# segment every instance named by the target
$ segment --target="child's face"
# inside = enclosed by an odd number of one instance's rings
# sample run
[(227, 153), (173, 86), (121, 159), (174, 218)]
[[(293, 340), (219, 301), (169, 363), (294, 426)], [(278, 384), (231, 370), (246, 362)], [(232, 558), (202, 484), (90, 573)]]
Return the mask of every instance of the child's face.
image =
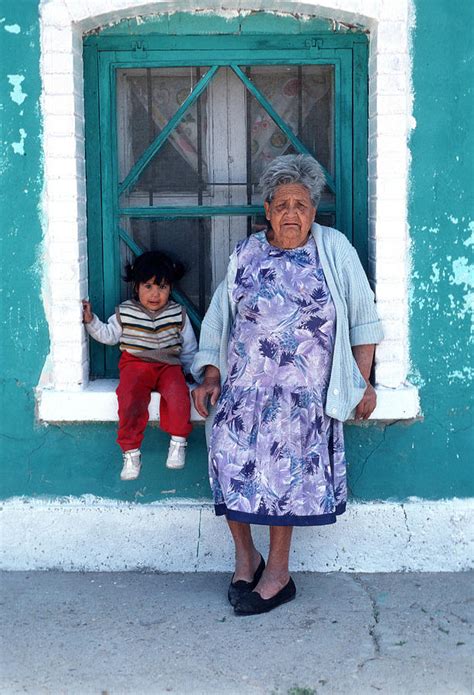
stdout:
[(138, 298), (141, 304), (147, 309), (152, 311), (156, 311), (161, 309), (168, 303), (171, 290), (171, 286), (166, 281), (162, 281), (160, 284), (156, 284), (156, 277), (154, 276), (147, 281), (139, 283), (138, 286)]

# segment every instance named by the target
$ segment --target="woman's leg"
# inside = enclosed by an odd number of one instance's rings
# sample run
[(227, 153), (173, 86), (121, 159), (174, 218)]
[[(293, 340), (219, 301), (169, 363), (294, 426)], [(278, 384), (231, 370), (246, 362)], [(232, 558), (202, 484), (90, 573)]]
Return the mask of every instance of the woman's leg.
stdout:
[(269, 599), (278, 593), (288, 582), (290, 578), (289, 571), (289, 556), (293, 527), (291, 526), (270, 526), (270, 549), (267, 564), (261, 578), (254, 591), (258, 592), (263, 599)]
[(255, 548), (252, 537), (250, 524), (232, 521), (228, 520), (228, 525), (234, 541), (235, 549), (235, 572), (232, 581), (236, 582), (240, 580), (251, 582), (260, 563), (260, 554)]

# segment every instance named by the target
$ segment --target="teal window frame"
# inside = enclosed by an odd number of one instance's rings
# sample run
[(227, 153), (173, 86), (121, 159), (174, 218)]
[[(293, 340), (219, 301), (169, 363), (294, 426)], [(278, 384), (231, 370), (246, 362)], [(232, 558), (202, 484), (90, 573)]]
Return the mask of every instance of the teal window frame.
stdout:
[[(248, 79), (239, 66), (333, 64), (335, 77), (335, 176), (329, 187), (334, 186), (336, 227), (343, 231), (356, 248), (365, 268), (368, 264), (367, 171), (367, 80), (368, 46), (367, 36), (362, 33), (329, 33), (288, 35), (274, 34), (185, 36), (147, 35), (109, 36), (94, 35), (84, 39), (85, 131), (89, 277), (90, 297), (96, 313), (105, 318), (112, 314), (120, 296), (120, 238), (136, 253), (141, 251), (120, 225), (121, 216), (169, 218), (221, 215), (249, 215), (264, 212), (259, 206), (188, 206), (181, 208), (160, 207), (120, 209), (119, 194), (130, 185), (139, 163), (134, 165), (123, 182), (118, 179), (116, 96), (116, 70), (123, 68), (213, 66), (203, 78), (204, 88), (212, 77), (212, 71), (222, 66), (230, 67), (281, 127), (282, 121)], [(91, 341), (91, 377), (116, 377), (116, 358), (108, 359), (105, 347)], [(284, 131), (299, 152), (308, 150), (288, 128)], [(190, 308), (190, 317), (195, 325), (199, 325), (200, 317)], [(179, 114), (170, 121), (169, 130), (179, 122)], [(184, 106), (196, 96), (194, 89)]]

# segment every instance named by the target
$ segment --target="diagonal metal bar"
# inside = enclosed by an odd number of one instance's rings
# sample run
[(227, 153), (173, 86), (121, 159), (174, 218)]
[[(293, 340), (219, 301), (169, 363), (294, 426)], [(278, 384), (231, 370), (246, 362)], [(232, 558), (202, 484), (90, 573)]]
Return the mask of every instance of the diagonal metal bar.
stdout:
[(122, 183), (120, 183), (118, 188), (119, 196), (132, 185), (134, 184), (147, 165), (163, 145), (172, 131), (175, 129), (184, 116), (189, 107), (193, 104), (208, 85), (218, 70), (220, 66), (212, 66), (200, 80), (186, 99), (157, 137), (148, 147), (142, 155), (133, 166)]
[(141, 255), (144, 251), (129, 235), (127, 232), (120, 227), (118, 227), (118, 232), (119, 236), (129, 248), (136, 256)]
[[(183, 305), (184, 305), (191, 321), (196, 328), (200, 330), (202, 318), (184, 294), (174, 287), (172, 290), (172, 296), (174, 300)], [(118, 227), (118, 235), (136, 256), (141, 255), (144, 251), (129, 235), (127, 232), (120, 227)]]
[[(238, 65), (232, 64), (230, 66), (233, 71), (257, 100), (280, 129), (281, 129), (298, 152), (314, 156), (279, 115), (275, 110), (271, 104), (255, 85), (240, 68)], [(335, 194), (336, 188), (334, 180), (324, 167), (322, 167), (325, 175), (327, 186)]]

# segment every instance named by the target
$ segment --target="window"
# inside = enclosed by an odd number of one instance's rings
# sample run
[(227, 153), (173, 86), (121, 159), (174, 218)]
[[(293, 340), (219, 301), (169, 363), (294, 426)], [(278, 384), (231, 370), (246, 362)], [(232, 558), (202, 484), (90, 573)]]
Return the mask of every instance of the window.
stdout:
[[(111, 72), (113, 68), (112, 51), (123, 69), (138, 69), (137, 59), (143, 60), (142, 69), (213, 66), (204, 60), (205, 49), (217, 50), (221, 71), (234, 60), (252, 71), (252, 56), (266, 58), (280, 50), (281, 60), (257, 63), (260, 69), (270, 65), (292, 66), (317, 64), (318, 57), (341, 56), (350, 51), (352, 62), (352, 86), (335, 92), (335, 115), (350, 111), (347, 100), (352, 100), (351, 170), (335, 158), (335, 182), (343, 175), (341, 190), (347, 190), (347, 175), (352, 185), (352, 238), (376, 288), (378, 307), (385, 329), (385, 339), (377, 349), (375, 369), (378, 399), (374, 419), (390, 420), (416, 418), (420, 408), (417, 388), (406, 381), (409, 368), (409, 290), (410, 264), (407, 203), (409, 161), (408, 136), (413, 125), (410, 50), (411, 5), (409, 1), (363, 0), (346, 0), (326, 3), (325, 7), (307, 2), (308, 14), (295, 16), (292, 2), (280, 2), (278, 13), (229, 10), (224, 17), (215, 12), (160, 12), (153, 0), (142, 0), (139, 8), (129, 0), (94, 0), (93, 7), (67, 0), (51, 0), (40, 7), (43, 139), (45, 166), (43, 210), (45, 251), (43, 269), (43, 299), (50, 335), (50, 347), (36, 391), (39, 420), (47, 422), (105, 421), (117, 419), (114, 378), (90, 379), (90, 375), (106, 374), (104, 354), (90, 354), (81, 319), (80, 299), (90, 294), (100, 315), (105, 317), (104, 297), (114, 295), (120, 300), (120, 259), (108, 257), (108, 266), (116, 263), (117, 283), (111, 290), (110, 278), (104, 288), (103, 252), (120, 244), (110, 224), (110, 211), (102, 208), (113, 181), (103, 182), (101, 155), (119, 156), (101, 146), (101, 137), (106, 137), (112, 121), (101, 123), (99, 97), (111, 99), (112, 74), (100, 73), (101, 57), (108, 53)], [(216, 267), (225, 267), (237, 216), (212, 218), (214, 226), (220, 220), (227, 230), (213, 250)], [(149, 57), (182, 55), (182, 49), (193, 49), (190, 64), (145, 62)], [(88, 186), (85, 190), (85, 146), (88, 154)], [(334, 149), (336, 155), (345, 144), (338, 144), (336, 127)], [(365, 76), (368, 62), (368, 114)], [(367, 127), (368, 123), (368, 177), (366, 170)], [(353, 33), (355, 25), (367, 34)], [(156, 401), (151, 416), (158, 417)], [(105, 237), (114, 233), (115, 244)], [(234, 160), (227, 163), (233, 175)], [(90, 31), (101, 33), (83, 38)]]
[[(97, 313), (105, 318), (113, 313), (115, 305), (127, 297), (128, 288), (121, 278), (123, 267), (137, 252), (158, 248), (176, 255), (189, 266), (178, 298), (185, 303), (197, 329), (216, 285), (223, 278), (229, 254), (237, 240), (265, 226), (263, 203), (257, 185), (262, 169), (275, 155), (309, 151), (325, 169), (327, 185), (318, 210), (317, 221), (342, 230), (359, 251), (362, 260), (367, 266), (367, 39), (363, 33), (313, 36), (196, 36), (182, 38), (178, 46), (175, 36), (88, 37), (84, 44), (86, 95), (86, 147), (90, 296)], [(94, 342), (91, 346), (91, 374), (95, 377), (115, 377), (117, 354)]]

